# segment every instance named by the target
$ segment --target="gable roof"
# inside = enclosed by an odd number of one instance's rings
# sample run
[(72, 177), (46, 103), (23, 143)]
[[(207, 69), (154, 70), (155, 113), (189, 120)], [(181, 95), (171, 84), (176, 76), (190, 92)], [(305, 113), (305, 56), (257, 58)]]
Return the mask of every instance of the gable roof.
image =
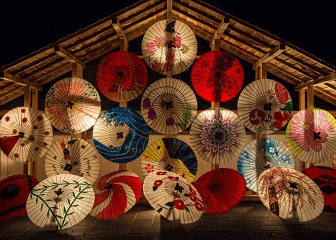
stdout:
[(336, 106), (336, 67), (315, 56), (276, 36), (251, 24), (206, 3), (198, 0), (141, 0), (126, 8), (70, 35), (0, 68), (0, 106), (24, 94), (24, 87), (29, 84), (34, 87), (41, 90), (44, 84), (71, 71), (72, 63), (76, 62), (84, 67), (89, 62), (119, 47), (120, 43), (118, 34), (113, 26), (117, 21), (129, 42), (143, 35), (152, 24), (167, 17), (169, 12), (173, 18), (184, 22), (189, 25), (197, 36), (210, 42), (221, 29), (225, 31), (220, 35), (220, 47), (255, 66), (262, 62), (267, 63), (267, 71), (272, 74), (300, 88), (306, 87), (308, 82), (315, 85), (315, 95)]

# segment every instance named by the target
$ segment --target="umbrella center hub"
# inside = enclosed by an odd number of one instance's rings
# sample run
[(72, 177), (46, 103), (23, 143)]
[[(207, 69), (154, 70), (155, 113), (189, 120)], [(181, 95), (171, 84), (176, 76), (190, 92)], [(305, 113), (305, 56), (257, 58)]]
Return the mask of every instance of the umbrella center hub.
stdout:
[(117, 139), (121, 139), (125, 136), (123, 136), (123, 132), (119, 132), (115, 134), (117, 134)]
[(170, 102), (165, 102), (166, 110), (171, 109), (169, 108), (174, 108), (173, 105), (173, 101), (168, 101)]
[(70, 172), (72, 171), (73, 166), (70, 164), (66, 163), (66, 164), (63, 170)]
[(103, 188), (106, 189), (112, 189), (113, 186), (114, 185), (107, 182), (105, 187)]
[(60, 188), (56, 191), (54, 191), (58, 198), (62, 193), (63, 193), (62, 188)]
[(315, 132), (313, 133), (314, 135), (314, 140), (321, 139), (321, 133), (319, 132)]
[(214, 135), (215, 140), (217, 141), (221, 141), (223, 138), (225, 134), (221, 131), (216, 131)]
[(299, 189), (298, 188), (298, 184), (295, 182), (288, 182), (289, 186), (288, 187), (289, 192), (293, 194), (298, 194)]
[(266, 103), (264, 106), (264, 110), (267, 111), (271, 111), (272, 109), (272, 103)]
[(2, 199), (7, 200), (13, 199), (15, 197), (20, 193), (20, 187), (16, 184), (10, 184), (8, 185), (2, 189), (0, 195)]
[(67, 107), (71, 109), (72, 109), (72, 108), (74, 105), (74, 103), (70, 101), (67, 102)]
[(222, 78), (223, 76), (221, 72), (219, 71), (218, 71), (214, 73), (215, 76), (218, 80)]
[(119, 71), (116, 75), (121, 79), (126, 75), (121, 71)]
[(19, 132), (18, 134), (20, 138), (23, 138), (25, 135), (25, 133), (23, 132)]

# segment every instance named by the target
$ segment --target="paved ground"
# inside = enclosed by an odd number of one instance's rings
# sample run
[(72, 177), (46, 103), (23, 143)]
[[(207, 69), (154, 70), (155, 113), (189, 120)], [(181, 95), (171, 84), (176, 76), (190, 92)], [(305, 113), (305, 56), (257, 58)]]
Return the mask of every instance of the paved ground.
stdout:
[(11, 221), (4, 222), (0, 222), (0, 239), (111, 239), (171, 239), (169, 240), (181, 239), (250, 239), (336, 239), (336, 213), (323, 212), (318, 218), (312, 221), (304, 223), (291, 222), (282, 220), (272, 213), (267, 210), (260, 202), (242, 202), (238, 206), (227, 213), (214, 216), (204, 214), (197, 222), (185, 225), (174, 223), (162, 217), (157, 213), (148, 205), (137, 205), (125, 214), (114, 219), (108, 220), (99, 220), (94, 218), (89, 215), (82, 221), (78, 224), (68, 229), (57, 231), (47, 231), (33, 224), (27, 216)]

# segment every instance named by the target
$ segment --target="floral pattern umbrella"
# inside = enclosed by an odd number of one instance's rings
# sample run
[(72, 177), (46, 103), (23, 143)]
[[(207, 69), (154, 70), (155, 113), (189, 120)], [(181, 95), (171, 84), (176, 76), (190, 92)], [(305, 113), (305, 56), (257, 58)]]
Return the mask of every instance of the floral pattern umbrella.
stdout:
[(92, 209), (90, 215), (100, 219), (110, 219), (118, 216), (123, 214), (132, 208), (136, 203), (139, 199), (142, 192), (142, 183), (139, 177), (134, 173), (130, 171), (125, 170), (115, 171), (116, 172), (109, 173), (101, 177), (98, 182), (94, 185), (95, 197), (95, 201)]
[(198, 95), (207, 101), (212, 102), (225, 102), (231, 99), (237, 95), (242, 87), (244, 79), (244, 71), (242, 66), (238, 59), (233, 55), (227, 52), (223, 51), (211, 51), (202, 55), (194, 64), (192, 68), (191, 75), (191, 81), (194, 89)]
[(241, 122), (239, 117), (233, 112), (223, 108), (219, 108), (218, 110), (210, 109), (203, 111), (197, 116), (190, 129), (190, 143), (198, 159), (202, 159), (216, 164), (223, 163), (237, 159), (245, 144), (245, 139), (246, 135), (244, 126)]
[(203, 212), (204, 206), (202, 199), (195, 187), (182, 177), (174, 173), (166, 171), (155, 171), (148, 175), (144, 181), (143, 188), (144, 194), (150, 205), (159, 213), (164, 217), (170, 220), (185, 224), (191, 223), (197, 221), (201, 216)]
[(49, 90), (46, 96), (45, 105), (46, 114), (53, 126), (64, 133), (70, 133), (75, 134), (83, 132), (87, 130), (94, 125), (100, 113), (101, 105), (99, 94), (92, 84), (81, 78), (71, 77), (69, 78), (65, 78), (55, 83)]
[(175, 173), (191, 182), (193, 181), (197, 172), (197, 166), (198, 166), (196, 157), (193, 151), (184, 141), (174, 138), (164, 138), (156, 141), (146, 148), (142, 156), (141, 164), (142, 172), (145, 177), (152, 172), (158, 170), (174, 172)]
[(204, 174), (196, 180), (193, 184), (200, 194), (203, 200), (204, 204), (204, 212), (210, 214), (218, 214), (226, 212), (238, 205), (244, 197), (246, 189), (245, 179), (240, 173), (235, 170), (227, 168), (221, 168), (212, 170)]
[(73, 139), (70, 137), (64, 138), (54, 142), (46, 155), (45, 162), (45, 170), (47, 177), (62, 174), (72, 174), (80, 176), (84, 178), (88, 183), (93, 184), (96, 180), (99, 174), (100, 170), (100, 162), (98, 158), (98, 154), (95, 148), (89, 143), (82, 139)]
[(93, 129), (93, 141), (96, 148), (101, 155), (108, 160), (117, 163), (126, 163), (134, 160), (142, 154), (148, 144), (149, 132), (148, 126), (141, 115), (134, 110), (129, 108), (115, 107), (104, 112), (99, 118)]
[(285, 167), (294, 169), (295, 165), (294, 162), (294, 158), (291, 152), (285, 144), (278, 140), (270, 138), (261, 138), (263, 139), (258, 139), (251, 142), (243, 149), (238, 159), (237, 165), (237, 169), (244, 177), (246, 182), (246, 186), (252, 191), (257, 192), (257, 180), (261, 173), (270, 168), (279, 167)]
[(290, 119), (292, 108), (292, 101), (288, 91), (283, 85), (276, 81), (269, 79), (262, 79), (251, 82), (243, 89), (239, 97), (237, 107), (239, 116), (242, 120), (244, 125), (250, 130), (257, 133), (270, 134), (282, 129)]
[(35, 177), (27, 175), (19, 174), (17, 175), (13, 175), (4, 179), (0, 181), (0, 221), (9, 220), (22, 216), (26, 213), (26, 202), (30, 192), (39, 182)]
[(332, 158), (336, 151), (336, 119), (328, 112), (322, 109), (316, 108), (302, 110), (296, 113), (289, 122), (286, 131), (286, 140), (289, 148), (297, 159), (304, 162), (313, 163), (318, 163)]
[(150, 26), (143, 37), (142, 46), (142, 53), (147, 64), (154, 70), (162, 74), (166, 75), (169, 73), (173, 75), (183, 72), (189, 68), (195, 59), (197, 52), (197, 41), (195, 35), (189, 26), (182, 22), (177, 20), (167, 21), (169, 20), (161, 20)]
[(188, 128), (196, 116), (197, 110), (197, 100), (194, 92), (187, 84), (180, 80), (172, 78), (165, 78), (156, 81), (149, 86), (145, 91), (142, 98), (141, 112), (148, 125), (154, 130), (163, 134), (176, 134)]
[(53, 134), (52, 127), (47, 117), (41, 112), (33, 108), (25, 107), (18, 107), (9, 111), (2, 117), (0, 127), (0, 149), (10, 158), (19, 162), (36, 161), (44, 156), (52, 144)]
[(269, 169), (261, 174), (258, 179), (258, 194), (264, 206), (280, 217), (280, 218), (302, 222), (310, 221), (318, 217), (322, 213), (324, 205), (324, 201), (322, 193), (318, 186), (307, 176), (293, 169), (281, 167)]
[(96, 77), (97, 85), (99, 89), (105, 96), (111, 100), (118, 102), (126, 102), (131, 100), (135, 98), (141, 94), (147, 84), (148, 78), (147, 68), (145, 64), (138, 56), (131, 52), (125, 51), (114, 51), (103, 58), (97, 69), (96, 73)]
[(92, 208), (95, 198), (92, 186), (88, 183), (82, 177), (70, 174), (62, 174), (50, 177), (42, 181), (37, 185), (34, 188), (29, 195), (26, 206), (27, 208), (27, 214), (30, 220), (35, 224), (43, 228), (56, 229), (63, 229), (71, 227), (78, 223), (86, 217)]
[(321, 166), (311, 166), (311, 167), (304, 169), (302, 173), (306, 175), (314, 181), (318, 186), (321, 190), (324, 198), (324, 210), (335, 212), (336, 210), (336, 170), (332, 168)]

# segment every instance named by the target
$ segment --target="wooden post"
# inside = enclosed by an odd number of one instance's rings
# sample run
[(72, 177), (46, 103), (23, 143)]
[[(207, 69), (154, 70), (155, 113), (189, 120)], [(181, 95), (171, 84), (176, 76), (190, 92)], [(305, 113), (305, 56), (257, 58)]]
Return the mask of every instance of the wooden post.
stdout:
[[(32, 89), (30, 85), (24, 87), (24, 107), (32, 107), (32, 95), (31, 91)], [(33, 166), (34, 168), (34, 163), (31, 161), (27, 161), (25, 162), (24, 163), (24, 168), (23, 166), (24, 174), (30, 175), (33, 175), (34, 173)]]
[[(306, 93), (304, 88), (301, 88), (299, 91), (299, 110), (304, 110), (306, 107)], [(302, 172), (305, 168), (305, 162), (301, 161), (299, 161), (299, 171), (301, 171)]]
[[(313, 108), (314, 108), (314, 82), (308, 82), (307, 91), (307, 107), (308, 109)], [(315, 165), (311, 163), (307, 163), (305, 164), (307, 168), (311, 166), (313, 166)]]

